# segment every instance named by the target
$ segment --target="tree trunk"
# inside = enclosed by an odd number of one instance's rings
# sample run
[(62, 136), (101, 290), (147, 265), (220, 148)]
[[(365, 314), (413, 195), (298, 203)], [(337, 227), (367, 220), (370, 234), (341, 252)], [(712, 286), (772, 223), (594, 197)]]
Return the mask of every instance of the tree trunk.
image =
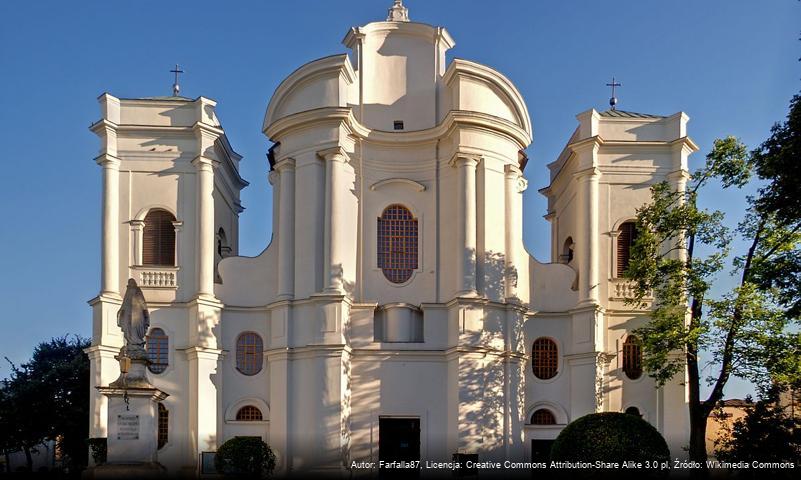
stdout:
[[(698, 344), (692, 341), (687, 344), (687, 350), (686, 354), (688, 379), (688, 403), (690, 422), (690, 437), (689, 456), (691, 461), (698, 463), (700, 468), (691, 470), (691, 478), (708, 478), (708, 473), (706, 462), (707, 458), (706, 445), (706, 428), (708, 415), (711, 410), (707, 410), (707, 405), (702, 404), (700, 397), (700, 390), (701, 386)], [(703, 299), (695, 297), (691, 302), (690, 317), (690, 328), (695, 329), (700, 325), (703, 308)], [(690, 241), (691, 249), (695, 241)]]
[(706, 478), (708, 475), (707, 464), (706, 437), (707, 421), (708, 417), (700, 406), (694, 408), (691, 404), (690, 411), (690, 437), (689, 454), (690, 460), (699, 464), (700, 468), (692, 470), (691, 476), (695, 478)]
[(27, 469), (28, 473), (33, 471), (33, 461), (30, 447), (26, 446), (23, 448), (25, 455), (26, 459)]

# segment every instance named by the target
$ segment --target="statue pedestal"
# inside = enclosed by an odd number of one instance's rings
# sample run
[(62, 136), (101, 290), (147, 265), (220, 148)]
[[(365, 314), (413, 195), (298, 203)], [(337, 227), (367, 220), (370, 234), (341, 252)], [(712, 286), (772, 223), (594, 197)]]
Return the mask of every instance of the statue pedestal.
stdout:
[(134, 359), (131, 364), (130, 372), (120, 378), (107, 387), (98, 387), (99, 391), (109, 398), (108, 414), (107, 460), (105, 464), (95, 469), (95, 477), (136, 478), (157, 476), (164, 473), (163, 467), (157, 463), (158, 439), (158, 403), (165, 399), (168, 395), (150, 384), (146, 376), (146, 360)]
[[(125, 390), (115, 387), (104, 387), (99, 390), (109, 398), (108, 417), (107, 463), (153, 463), (157, 461), (158, 439), (158, 403), (168, 396), (156, 388), (129, 388)], [(125, 402), (125, 394), (127, 390), (128, 403)]]

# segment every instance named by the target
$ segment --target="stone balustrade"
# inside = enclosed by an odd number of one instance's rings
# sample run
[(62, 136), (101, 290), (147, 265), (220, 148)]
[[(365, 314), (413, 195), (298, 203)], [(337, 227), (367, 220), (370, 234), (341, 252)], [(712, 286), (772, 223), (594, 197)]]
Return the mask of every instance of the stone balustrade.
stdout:
[(134, 277), (141, 288), (154, 288), (177, 289), (178, 283), (177, 267), (133, 267)]

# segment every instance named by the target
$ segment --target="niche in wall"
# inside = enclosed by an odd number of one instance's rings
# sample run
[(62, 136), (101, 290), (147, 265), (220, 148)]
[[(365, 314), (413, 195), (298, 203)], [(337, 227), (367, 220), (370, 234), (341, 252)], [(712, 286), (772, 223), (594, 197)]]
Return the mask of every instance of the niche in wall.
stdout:
[(393, 343), (416, 343), (423, 342), (423, 315), (421, 310), (416, 306), (404, 303), (393, 303), (380, 306), (375, 312), (374, 321), (374, 341), (378, 342)]

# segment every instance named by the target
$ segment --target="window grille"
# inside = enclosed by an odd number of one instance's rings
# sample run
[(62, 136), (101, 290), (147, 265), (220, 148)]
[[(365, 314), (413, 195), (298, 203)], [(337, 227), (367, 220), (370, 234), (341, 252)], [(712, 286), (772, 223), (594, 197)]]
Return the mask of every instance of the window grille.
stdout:
[(168, 441), (169, 417), (169, 413), (162, 403), (158, 403), (158, 433), (157, 448), (160, 449), (166, 445)]
[(534, 375), (540, 379), (550, 379), (556, 376), (558, 369), (558, 348), (556, 344), (553, 340), (544, 337), (535, 340), (532, 350), (532, 367)]
[(251, 405), (247, 405), (239, 409), (236, 415), (236, 421), (262, 421), (263, 417), (262, 412), (256, 407)]
[(159, 328), (152, 328), (147, 336), (146, 349), (149, 361), (148, 367), (151, 372), (157, 374), (164, 372), (168, 366), (169, 362), (169, 339), (163, 329)]
[(418, 220), (414, 218), (410, 210), (403, 206), (395, 204), (387, 207), (378, 219), (378, 233), (377, 237), (378, 267), (381, 268), (386, 278), (393, 283), (404, 283), (410, 279), (413, 273), (418, 267)]
[(555, 425), (556, 421), (555, 417), (552, 412), (546, 409), (538, 409), (532, 414), (531, 421), (531, 425)]
[(236, 347), (236, 368), (242, 373), (246, 375), (254, 375), (260, 372), (262, 368), (263, 354), (263, 343), (261, 338), (258, 334), (251, 332), (245, 332), (238, 337)]

